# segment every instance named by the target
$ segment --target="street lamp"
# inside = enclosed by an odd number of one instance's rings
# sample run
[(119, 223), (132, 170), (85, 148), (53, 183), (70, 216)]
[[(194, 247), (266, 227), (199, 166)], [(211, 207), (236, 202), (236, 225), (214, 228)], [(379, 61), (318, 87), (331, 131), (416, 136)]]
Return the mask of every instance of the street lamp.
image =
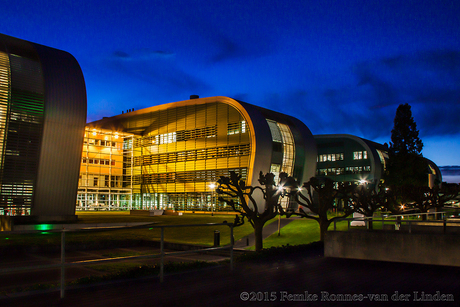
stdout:
[[(281, 212), (278, 212), (278, 236), (280, 236), (281, 216)], [(284, 196), (284, 187), (281, 185), (280, 184), (277, 188), (279, 194), (280, 193), (283, 198)], [(282, 206), (282, 202), (280, 202), (280, 206)]]
[(211, 215), (213, 216), (214, 209), (213, 202), (214, 194), (216, 186), (214, 183), (211, 183), (209, 186), (209, 187), (212, 191), (211, 200), (211, 211), (212, 211)]

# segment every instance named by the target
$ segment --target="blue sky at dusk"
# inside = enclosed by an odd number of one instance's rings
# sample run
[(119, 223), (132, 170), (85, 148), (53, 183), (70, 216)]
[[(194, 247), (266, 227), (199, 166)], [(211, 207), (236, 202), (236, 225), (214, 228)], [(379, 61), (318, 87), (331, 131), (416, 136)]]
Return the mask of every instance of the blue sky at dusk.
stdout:
[(86, 80), (88, 101), (88, 121), (119, 114), (131, 108), (139, 109), (169, 102), (185, 100), (193, 93), (202, 96), (228, 96), (294, 116), (302, 120), (314, 134), (335, 133), (349, 133), (382, 143), (389, 142), (396, 108), (400, 103), (410, 103), (424, 146), (423, 155), (439, 165), (460, 165), (460, 1), (364, 1), (285, 1), (260, 0), (246, 1), (135, 1), (106, 0), (80, 1), (32, 1), (17, 0), (3, 3), (0, 12), (0, 32), (9, 35), (70, 52), (80, 63)]

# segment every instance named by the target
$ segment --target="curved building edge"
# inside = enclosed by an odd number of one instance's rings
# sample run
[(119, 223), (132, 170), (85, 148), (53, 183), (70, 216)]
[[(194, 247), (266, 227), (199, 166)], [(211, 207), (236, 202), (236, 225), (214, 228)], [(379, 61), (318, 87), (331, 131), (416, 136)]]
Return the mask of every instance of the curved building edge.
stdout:
[[(54, 220), (75, 219), (76, 192), (78, 185), (78, 178), (87, 108), (85, 81), (80, 67), (75, 58), (67, 52), (5, 35), (0, 34), (0, 51), (8, 55), (10, 73), (8, 95), (4, 114), (0, 119), (6, 130), (1, 140), (3, 152), (1, 152), (3, 162), (0, 183), (3, 192), (1, 207), (3, 214), (28, 215), (37, 220)], [(16, 160), (27, 166), (26, 172), (18, 171), (15, 175), (3, 176), (6, 170), (10, 171), (16, 167)], [(32, 133), (16, 129), (21, 121)], [(8, 186), (22, 187), (18, 190), (7, 191)], [(17, 147), (11, 142), (15, 139), (19, 139)]]

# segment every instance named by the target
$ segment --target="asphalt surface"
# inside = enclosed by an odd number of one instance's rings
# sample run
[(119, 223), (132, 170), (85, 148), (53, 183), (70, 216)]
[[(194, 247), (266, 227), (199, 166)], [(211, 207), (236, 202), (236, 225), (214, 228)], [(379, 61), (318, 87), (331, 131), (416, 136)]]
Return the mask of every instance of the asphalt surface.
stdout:
[[(329, 258), (321, 257), (321, 250), (315, 249), (308, 252), (297, 253), (253, 261), (236, 262), (233, 272), (228, 266), (210, 268), (165, 276), (164, 282), (160, 283), (157, 277), (94, 285), (76, 289), (67, 289), (65, 299), (60, 299), (58, 291), (4, 299), (0, 300), (0, 306), (251, 306), (255, 305), (272, 306), (375, 306), (459, 306), (460, 298), (459, 268), (425, 265)], [(446, 299), (451, 301), (437, 302), (436, 299)]]
[[(9, 297), (0, 294), (0, 306), (186, 306), (355, 306), (460, 306), (460, 267), (454, 267), (331, 258), (324, 258), (322, 248), (314, 247), (306, 251), (285, 253), (281, 255), (236, 262), (232, 271), (229, 264), (197, 270), (173, 274), (166, 272), (163, 284), (157, 276), (67, 288), (63, 300), (58, 291), (31, 292), (14, 294)], [(0, 275), (0, 286), (7, 286), (16, 283), (24, 285), (30, 282), (37, 283), (31, 277), (46, 280), (51, 277), (58, 281), (59, 270), (51, 274), (44, 274), (39, 271), (16, 274), (13, 278)], [(144, 248), (126, 248), (122, 249), (74, 252), (69, 254), (69, 261), (98, 258), (109, 253), (138, 252)], [(191, 254), (176, 256), (169, 261), (220, 261), (227, 258), (225, 255)], [(86, 268), (67, 268), (66, 277), (71, 279), (98, 272)], [(29, 259), (22, 259), (30, 265), (60, 261), (58, 257), (46, 259), (39, 255), (29, 255)], [(278, 230), (278, 223), (275, 222), (264, 228), (264, 238)], [(2, 258), (0, 268), (8, 267), (19, 260), (14, 258)], [(238, 247), (246, 247), (248, 239), (253, 243), (253, 238), (249, 236), (234, 244)]]

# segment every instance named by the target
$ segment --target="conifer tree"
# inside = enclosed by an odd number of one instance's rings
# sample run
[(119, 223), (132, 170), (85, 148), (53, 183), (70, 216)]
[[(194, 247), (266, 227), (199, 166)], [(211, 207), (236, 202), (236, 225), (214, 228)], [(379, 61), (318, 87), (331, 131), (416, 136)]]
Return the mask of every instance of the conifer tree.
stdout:
[(408, 103), (398, 106), (394, 120), (394, 127), (391, 132), (390, 152), (397, 155), (413, 154), (420, 155), (423, 148), (423, 144), (419, 136), (419, 132), (416, 125), (414, 118), (412, 116), (411, 107)]
[(423, 143), (419, 137), (419, 132), (411, 111), (411, 106), (406, 103), (398, 106), (394, 120), (394, 127), (391, 132), (391, 140), (389, 148), (389, 162), (387, 167), (385, 180), (387, 185), (398, 186), (410, 185), (417, 186), (423, 186), (427, 185), (428, 164), (426, 159), (422, 156)]

